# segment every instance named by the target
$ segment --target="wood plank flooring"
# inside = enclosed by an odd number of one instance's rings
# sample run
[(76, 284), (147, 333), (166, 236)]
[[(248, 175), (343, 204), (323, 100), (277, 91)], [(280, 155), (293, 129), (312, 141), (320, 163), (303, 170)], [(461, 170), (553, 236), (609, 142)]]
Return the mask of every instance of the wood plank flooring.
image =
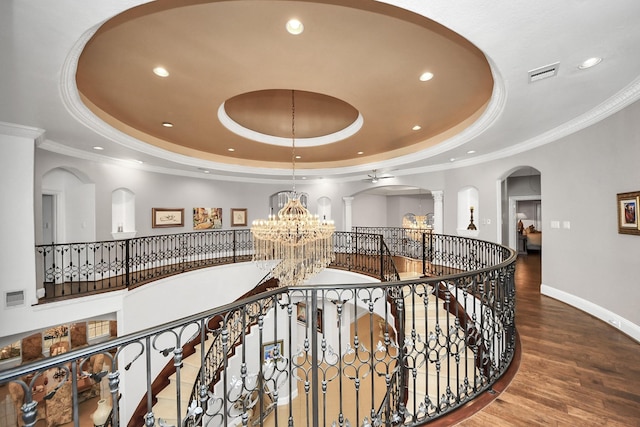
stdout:
[(517, 310), (516, 321), (521, 343), (521, 357), (519, 369), (506, 389), (491, 403), (482, 410), (456, 425), (465, 427), (486, 426), (599, 426), (640, 426), (640, 344), (613, 327), (579, 310), (551, 298), (541, 295), (539, 291), (541, 282), (539, 253), (519, 256), (516, 273)]

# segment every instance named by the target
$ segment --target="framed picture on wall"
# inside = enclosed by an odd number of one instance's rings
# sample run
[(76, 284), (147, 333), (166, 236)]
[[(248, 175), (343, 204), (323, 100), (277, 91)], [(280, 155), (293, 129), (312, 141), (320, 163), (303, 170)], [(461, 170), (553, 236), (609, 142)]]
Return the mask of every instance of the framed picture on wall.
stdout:
[(319, 333), (323, 333), (323, 310), (320, 308), (318, 308), (317, 311), (317, 332)]
[(277, 355), (282, 356), (284, 349), (283, 344), (283, 340), (280, 340), (272, 342), (263, 344), (262, 349), (263, 361), (266, 362), (272, 359), (275, 359)]
[(193, 208), (193, 230), (218, 229), (222, 228), (222, 208), (203, 208), (199, 207), (197, 208)]
[(245, 208), (231, 208), (231, 226), (247, 226), (247, 209)]
[(638, 220), (638, 207), (640, 200), (640, 192), (629, 192), (627, 193), (621, 193), (617, 194), (618, 224), (618, 232), (622, 234), (633, 234), (640, 235), (640, 224)]
[(297, 306), (296, 313), (296, 318), (299, 323), (306, 326), (307, 324), (307, 318), (306, 303), (300, 302), (295, 305)]
[(184, 208), (152, 208), (152, 228), (173, 227), (179, 227), (184, 226)]

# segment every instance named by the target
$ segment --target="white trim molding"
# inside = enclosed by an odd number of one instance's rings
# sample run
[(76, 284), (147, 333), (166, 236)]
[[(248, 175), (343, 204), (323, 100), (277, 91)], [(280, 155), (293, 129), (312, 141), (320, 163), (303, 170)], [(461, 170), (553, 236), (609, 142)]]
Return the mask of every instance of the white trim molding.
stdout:
[(554, 288), (542, 283), (540, 290), (542, 295), (548, 296), (555, 299), (570, 305), (595, 317), (605, 322), (618, 329), (640, 343), (640, 326), (635, 324), (628, 320), (612, 312), (589, 301), (563, 291)]

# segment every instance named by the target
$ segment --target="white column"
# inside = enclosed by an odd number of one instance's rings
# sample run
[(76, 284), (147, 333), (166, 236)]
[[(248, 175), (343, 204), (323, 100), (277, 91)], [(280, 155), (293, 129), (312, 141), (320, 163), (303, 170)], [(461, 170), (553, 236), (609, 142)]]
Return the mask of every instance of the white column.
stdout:
[(354, 197), (343, 197), (344, 205), (344, 230), (342, 231), (350, 232), (352, 228), (352, 203), (354, 199)]
[(431, 193), (434, 201), (434, 218), (433, 229), (434, 233), (439, 234), (443, 234), (443, 214), (444, 216), (443, 207), (443, 191), (439, 190), (433, 191), (432, 189)]

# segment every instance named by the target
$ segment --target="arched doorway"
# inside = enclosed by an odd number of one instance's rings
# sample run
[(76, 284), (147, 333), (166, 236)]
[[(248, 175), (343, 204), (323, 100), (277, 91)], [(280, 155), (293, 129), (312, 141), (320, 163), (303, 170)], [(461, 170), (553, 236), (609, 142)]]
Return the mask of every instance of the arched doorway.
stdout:
[[(529, 250), (542, 251), (541, 239), (544, 226), (542, 220), (542, 207), (541, 172), (530, 166), (520, 166), (509, 171), (501, 181), (502, 235), (501, 243), (517, 250), (519, 254), (526, 254)], [(523, 229), (539, 235), (534, 236), (530, 242), (524, 237), (525, 233)]]
[(430, 190), (414, 186), (394, 185), (369, 188), (354, 194), (351, 203), (352, 224), (356, 226), (375, 227), (403, 227), (403, 217), (409, 213), (420, 216), (428, 215), (432, 216), (440, 214), (434, 209), (434, 198)]
[(85, 174), (72, 168), (59, 167), (50, 170), (43, 175), (41, 187), (42, 201), (42, 224), (43, 236), (47, 236), (51, 243), (88, 242), (96, 240), (95, 191), (95, 186)]

